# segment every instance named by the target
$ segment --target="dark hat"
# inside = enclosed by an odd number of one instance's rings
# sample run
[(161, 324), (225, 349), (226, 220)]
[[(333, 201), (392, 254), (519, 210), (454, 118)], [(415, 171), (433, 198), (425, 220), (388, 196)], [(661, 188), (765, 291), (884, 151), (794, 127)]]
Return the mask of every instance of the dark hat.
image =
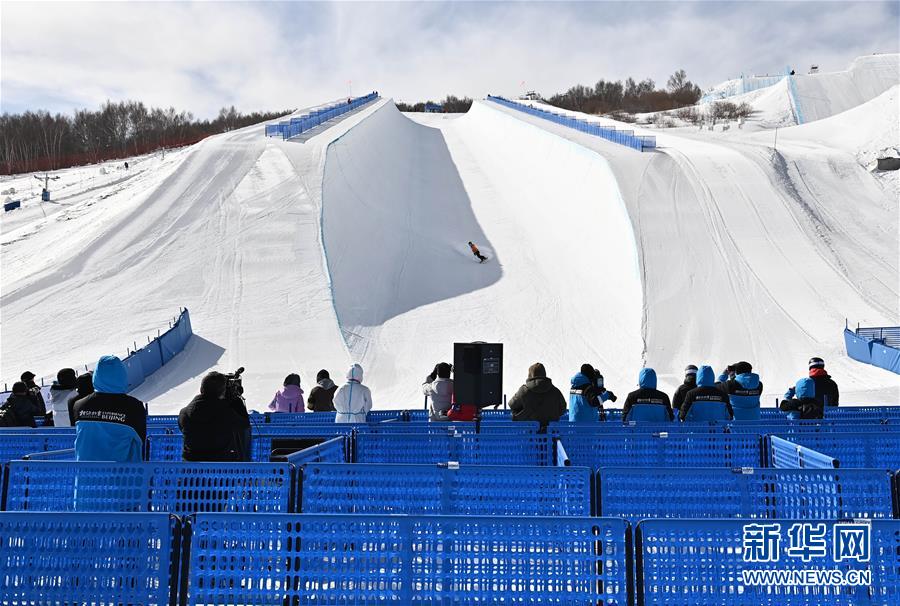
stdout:
[(212, 371), (202, 378), (200, 391), (201, 395), (214, 398), (217, 398), (225, 393), (226, 385), (227, 381), (225, 375), (216, 371)]
[(685, 367), (685, 375), (696, 375), (698, 371), (698, 367), (692, 364), (690, 364)]
[(284, 379), (283, 386), (294, 385), (299, 387), (301, 383), (301, 379), (299, 374), (291, 373)]
[(818, 368), (824, 368), (825, 364), (824, 360), (819, 357), (812, 357), (809, 361), (809, 369)]
[(541, 363), (535, 363), (530, 366), (528, 372), (528, 378), (546, 378), (546, 371), (544, 365)]
[(12, 393), (18, 395), (22, 395), (27, 393), (28, 391), (27, 385), (24, 382), (20, 381), (14, 383), (12, 389)]
[(752, 366), (749, 362), (743, 361), (734, 364), (733, 369), (736, 375), (744, 374), (752, 372)]
[(63, 368), (57, 372), (57, 382), (59, 386), (69, 389), (75, 389), (77, 376), (73, 368)]
[(327, 378), (330, 378), (329, 372), (327, 370), (323, 369), (317, 372), (316, 379), (317, 382)]
[(593, 379), (596, 373), (596, 372), (592, 365), (587, 363), (581, 364), (580, 371), (581, 373), (590, 379)]
[(452, 368), (450, 364), (445, 362), (437, 364), (436, 371), (437, 377), (442, 378), (450, 378)]
[(26, 371), (21, 374), (20, 379), (25, 382), (28, 382), (34, 379), (36, 376), (33, 372), (29, 371)]

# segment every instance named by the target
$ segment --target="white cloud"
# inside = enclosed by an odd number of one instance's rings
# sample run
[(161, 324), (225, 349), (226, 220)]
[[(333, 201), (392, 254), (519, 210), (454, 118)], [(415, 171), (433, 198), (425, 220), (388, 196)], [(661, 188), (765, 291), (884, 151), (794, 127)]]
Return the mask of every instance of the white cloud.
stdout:
[(347, 95), (349, 79), (356, 94), (376, 88), (384, 94), (411, 101), (453, 94), (479, 96), (489, 92), (516, 93), (524, 79), (526, 86), (550, 94), (576, 83), (594, 83), (598, 78), (652, 77), (660, 84), (679, 67), (703, 87), (742, 73), (775, 72), (790, 64), (804, 70), (811, 62), (831, 70), (842, 69), (858, 54), (898, 51), (898, 8), (892, 3), (779, 2), (691, 3), (386, 3), (45, 3), (5, 2), (0, 23), (0, 84), (3, 110), (47, 108), (66, 111), (79, 106), (95, 107), (107, 99), (137, 98), (149, 104), (189, 110), (200, 116), (213, 116), (219, 107), (233, 104), (244, 110), (298, 107)]

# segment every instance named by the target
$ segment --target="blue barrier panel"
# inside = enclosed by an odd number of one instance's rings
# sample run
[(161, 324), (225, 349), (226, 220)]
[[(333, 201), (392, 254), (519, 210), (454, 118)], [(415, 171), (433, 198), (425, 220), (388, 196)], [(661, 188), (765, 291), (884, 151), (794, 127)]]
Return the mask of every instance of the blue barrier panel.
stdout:
[(265, 419), (267, 423), (288, 424), (297, 424), (314, 423), (323, 424), (334, 423), (335, 417), (335, 412), (316, 412), (294, 413), (278, 413), (266, 412)]
[(862, 468), (895, 469), (900, 468), (900, 436), (892, 432), (869, 433), (837, 432), (823, 432), (780, 437), (805, 447), (836, 458), (840, 463), (840, 468)]
[(476, 424), (473, 422), (440, 422), (418, 421), (411, 421), (407, 422), (398, 422), (378, 423), (359, 428), (359, 433), (407, 433), (430, 434), (476, 433)]
[(559, 438), (563, 443), (572, 465), (585, 466), (596, 469), (613, 463), (618, 466), (637, 467), (759, 467), (762, 461), (760, 438), (752, 434), (725, 434), (721, 435), (699, 434), (597, 434), (593, 435), (573, 434)]
[(187, 309), (185, 309), (174, 325), (166, 332), (158, 338), (163, 364), (168, 363), (175, 355), (183, 350), (191, 336), (192, 332), (190, 317)]
[(427, 434), (359, 433), (356, 437), (356, 463), (440, 463), (451, 461), (467, 464), (489, 464), (501, 462), (506, 465), (549, 465), (551, 460), (551, 441), (546, 435), (460, 434), (453, 435)]
[(871, 364), (871, 341), (864, 338), (859, 337), (851, 331), (845, 328), (844, 333), (844, 337), (845, 345), (848, 356), (855, 360), (869, 364)]
[(702, 422), (681, 423), (677, 422), (630, 422), (624, 424), (620, 421), (614, 422), (576, 422), (561, 421), (549, 423), (547, 430), (548, 434), (559, 437), (569, 435), (613, 434), (652, 433), (676, 433), (681, 434), (698, 433), (720, 434), (725, 432), (723, 426), (714, 423)]
[(98, 515), (71, 513), (1, 513), (0, 518), (0, 599), (5, 604), (103, 604), (166, 605), (175, 602), (177, 557), (175, 551), (176, 518), (166, 514), (114, 514)]
[(192, 537), (186, 599), (189, 604), (219, 605), (244, 604), (545, 604), (574, 605), (597, 604), (624, 606), (630, 602), (629, 526), (622, 520), (594, 518), (529, 518), (457, 516), (261, 515), (198, 514), (191, 522)]
[(625, 468), (601, 468), (598, 473), (598, 514), (608, 517), (623, 517), (635, 522), (643, 518), (771, 518), (831, 519), (862, 518), (891, 518), (893, 514), (891, 474), (883, 470), (856, 469), (850, 470), (774, 469), (661, 468), (657, 469)]
[(349, 437), (344, 436), (331, 439), (311, 447), (299, 450), (283, 457), (283, 459), (294, 467), (294, 502), (292, 511), (300, 511), (300, 503), (302, 496), (303, 473), (302, 468), (306, 465), (314, 463), (344, 463), (350, 460), (350, 454)]
[(220, 463), (206, 462), (162, 463), (133, 463), (42, 461), (14, 461), (9, 464), (9, 480), (6, 507), (8, 511), (89, 511), (102, 512), (135, 511), (164, 512), (176, 514), (204, 512), (290, 512), (292, 469), (288, 463)]
[(407, 465), (397, 464), (309, 464), (302, 471), (302, 512), (311, 513), (488, 515), (591, 516), (591, 472), (588, 468), (567, 467)]
[(834, 469), (839, 467), (839, 462), (830, 455), (813, 450), (776, 436), (767, 436), (767, 466), (772, 468), (789, 469)]
[(20, 459), (22, 456), (40, 452), (60, 450), (74, 448), (75, 435), (74, 431), (53, 431), (41, 429), (39, 434), (34, 430), (21, 432), (5, 431), (0, 434), (0, 463), (15, 459)]
[(163, 425), (178, 428), (178, 415), (147, 415), (147, 423), (148, 427), (152, 425)]
[(380, 410), (376, 411), (369, 411), (366, 416), (366, 421), (370, 423), (391, 420), (405, 420), (406, 415), (406, 411), (400, 410)]
[(871, 344), (871, 364), (897, 374), (900, 374), (900, 350), (877, 342)]
[[(900, 520), (877, 520), (857, 525), (831, 521), (783, 520), (773, 521), (717, 520), (681, 520), (647, 520), (640, 522), (635, 532), (635, 544), (638, 604), (669, 606), (744, 606), (762, 604), (777, 606), (843, 606), (862, 604), (886, 606), (900, 603), (900, 577), (897, 573), (900, 556)], [(840, 587), (815, 578), (805, 587), (790, 579), (766, 580), (744, 578), (744, 571), (768, 571), (772, 570), (792, 572), (814, 570), (835, 571), (843, 577), (848, 571), (861, 571), (863, 576), (870, 575), (870, 584)], [(869, 535), (870, 559), (862, 562), (852, 558), (867, 550), (860, 540)], [(780, 547), (776, 561), (754, 561), (774, 553), (773, 544)], [(796, 539), (799, 535), (813, 542), (805, 551)]]

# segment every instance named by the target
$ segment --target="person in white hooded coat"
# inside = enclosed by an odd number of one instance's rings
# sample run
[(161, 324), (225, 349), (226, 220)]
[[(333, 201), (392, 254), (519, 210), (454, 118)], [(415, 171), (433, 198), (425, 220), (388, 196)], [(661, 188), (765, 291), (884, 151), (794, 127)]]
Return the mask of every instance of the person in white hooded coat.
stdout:
[(366, 415), (372, 408), (372, 397), (368, 387), (362, 384), (363, 376), (363, 368), (358, 364), (353, 364), (347, 373), (347, 382), (338, 389), (334, 395), (333, 402), (336, 413), (335, 423), (366, 423)]
[(64, 368), (59, 371), (57, 375), (57, 379), (51, 387), (49, 394), (49, 404), (48, 409), (52, 411), (53, 415), (53, 425), (59, 427), (68, 427), (73, 426), (69, 417), (68, 400), (77, 393), (77, 379), (75, 371), (70, 368)]

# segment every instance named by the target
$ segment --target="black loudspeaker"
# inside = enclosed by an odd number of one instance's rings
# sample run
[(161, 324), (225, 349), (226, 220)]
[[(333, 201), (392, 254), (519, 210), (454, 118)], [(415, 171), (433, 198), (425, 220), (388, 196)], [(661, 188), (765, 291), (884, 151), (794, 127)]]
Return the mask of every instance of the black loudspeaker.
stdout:
[(471, 404), (480, 408), (502, 404), (503, 356), (503, 344), (475, 342), (473, 343), (454, 343), (454, 391), (456, 404)]

